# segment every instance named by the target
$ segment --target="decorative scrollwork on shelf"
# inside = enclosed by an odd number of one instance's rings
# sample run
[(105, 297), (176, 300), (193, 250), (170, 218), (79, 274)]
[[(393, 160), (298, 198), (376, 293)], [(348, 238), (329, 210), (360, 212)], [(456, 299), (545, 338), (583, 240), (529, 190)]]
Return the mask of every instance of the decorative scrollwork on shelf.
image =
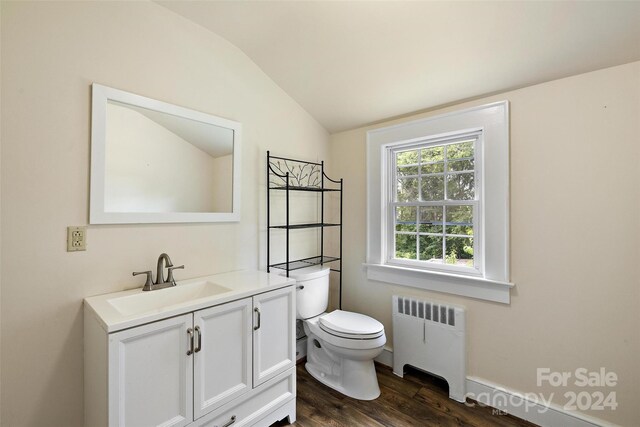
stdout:
[(277, 187), (286, 186), (286, 174), (289, 173), (289, 185), (295, 187), (305, 187), (320, 188), (322, 181), (322, 173), (320, 165), (303, 162), (279, 159), (276, 158), (271, 160), (269, 165), (270, 169), (269, 180), (270, 187)]

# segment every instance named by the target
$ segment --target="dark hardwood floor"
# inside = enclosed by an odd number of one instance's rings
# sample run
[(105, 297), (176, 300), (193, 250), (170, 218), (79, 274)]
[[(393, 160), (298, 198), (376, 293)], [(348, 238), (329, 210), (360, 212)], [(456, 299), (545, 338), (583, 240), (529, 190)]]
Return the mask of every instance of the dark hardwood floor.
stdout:
[[(408, 369), (403, 379), (395, 376), (390, 368), (376, 364), (381, 392), (381, 396), (373, 401), (360, 401), (345, 396), (323, 385), (311, 377), (304, 368), (304, 364), (297, 364), (297, 420), (294, 426), (309, 427), (320, 426), (343, 427), (364, 426), (368, 427), (383, 426), (397, 427), (412, 426), (508, 426), (531, 427), (536, 425), (509, 415), (494, 414), (492, 408), (479, 406), (471, 407), (449, 399), (446, 382), (416, 370)], [(273, 425), (279, 427), (288, 425), (285, 420)]]

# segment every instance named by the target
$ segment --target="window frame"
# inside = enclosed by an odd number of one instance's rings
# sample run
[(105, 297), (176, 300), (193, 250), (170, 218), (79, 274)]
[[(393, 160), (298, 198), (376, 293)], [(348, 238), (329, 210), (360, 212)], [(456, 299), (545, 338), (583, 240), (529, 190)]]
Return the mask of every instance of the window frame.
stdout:
[[(383, 203), (386, 208), (383, 227), (386, 231), (384, 246), (385, 250), (384, 259), (386, 264), (419, 269), (481, 277), (484, 273), (482, 243), (483, 238), (482, 221), (482, 150), (483, 134), (481, 129), (471, 129), (451, 134), (430, 136), (417, 141), (408, 142), (402, 141), (384, 145), (387, 168), (385, 179), (382, 185), (386, 187)], [(397, 233), (395, 229), (396, 222), (395, 207), (400, 206), (417, 206), (417, 215), (420, 206), (473, 206), (473, 227), (474, 267), (468, 267), (446, 264), (431, 263), (425, 260), (415, 260), (395, 258), (395, 242), (397, 234), (416, 234), (417, 244), (417, 252), (419, 247), (419, 236), (424, 235), (436, 235), (436, 233), (420, 233), (418, 228), (415, 233), (409, 232)], [(434, 201), (400, 202), (396, 201), (397, 165), (397, 152), (451, 145), (470, 140), (474, 140), (474, 198), (470, 200), (452, 200)], [(448, 171), (447, 167), (448, 160), (446, 156), (442, 159), (444, 166), (442, 174), (444, 183), (444, 193), (446, 197)], [(443, 215), (443, 232), (438, 234), (445, 240), (447, 236), (446, 229), (446, 210)], [(418, 190), (421, 195), (421, 171), (418, 170)], [(443, 260), (445, 255), (443, 250)]]
[[(364, 265), (367, 279), (371, 280), (504, 303), (510, 303), (510, 289), (515, 285), (509, 281), (509, 101), (501, 101), (379, 128), (372, 129), (367, 132), (366, 152), (367, 158), (367, 251)], [(477, 274), (466, 274), (458, 271), (421, 268), (403, 263), (390, 262), (386, 257), (389, 239), (389, 227), (385, 227), (389, 220), (390, 210), (387, 203), (389, 186), (384, 184), (389, 178), (389, 159), (386, 153), (387, 147), (403, 144), (407, 146), (436, 138), (446, 138), (478, 130), (482, 131), (481, 149), (475, 151), (481, 155), (482, 176), (476, 186), (481, 191), (483, 203), (478, 216), (482, 234), (478, 243), (482, 249), (481, 271)]]

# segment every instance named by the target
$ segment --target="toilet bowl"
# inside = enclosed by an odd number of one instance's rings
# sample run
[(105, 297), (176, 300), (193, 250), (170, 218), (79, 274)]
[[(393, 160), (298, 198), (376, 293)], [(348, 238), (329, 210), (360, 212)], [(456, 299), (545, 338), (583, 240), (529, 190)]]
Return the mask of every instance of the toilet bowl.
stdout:
[(297, 280), (297, 318), (302, 319), (307, 337), (307, 362), (304, 367), (318, 381), (352, 398), (363, 400), (372, 400), (378, 397), (380, 393), (373, 359), (381, 353), (386, 340), (383, 325), (375, 319), (362, 314), (339, 310), (326, 313), (329, 289), (329, 267), (315, 266), (289, 272), (289, 276)]

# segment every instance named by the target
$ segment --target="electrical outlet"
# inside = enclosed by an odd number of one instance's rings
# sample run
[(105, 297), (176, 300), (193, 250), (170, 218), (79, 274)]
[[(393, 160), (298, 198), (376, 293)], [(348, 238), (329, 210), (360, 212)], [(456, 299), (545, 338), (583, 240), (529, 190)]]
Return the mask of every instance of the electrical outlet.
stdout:
[(67, 227), (67, 251), (86, 251), (86, 227), (80, 226), (76, 226), (74, 227)]

